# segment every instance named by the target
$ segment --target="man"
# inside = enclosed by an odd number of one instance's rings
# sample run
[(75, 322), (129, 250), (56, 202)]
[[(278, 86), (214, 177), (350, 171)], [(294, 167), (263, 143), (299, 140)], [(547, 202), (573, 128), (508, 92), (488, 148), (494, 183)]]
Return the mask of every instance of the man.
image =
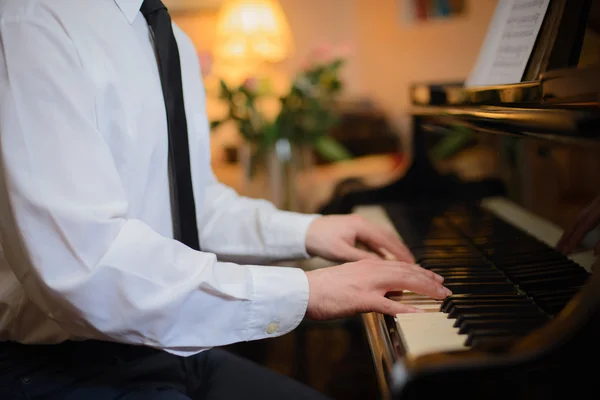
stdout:
[[(0, 237), (4, 253), (0, 269), (0, 399), (81, 399), (298, 398), (318, 398), (318, 393), (212, 347), (282, 335), (294, 329), (303, 318), (332, 319), (369, 311), (393, 314), (418, 310), (385, 299), (387, 291), (407, 289), (441, 299), (449, 294), (440, 277), (417, 266), (409, 252), (395, 236), (355, 216), (303, 215), (279, 211), (267, 202), (243, 198), (216, 181), (210, 169), (209, 138), (201, 76), (192, 42), (176, 27), (172, 27), (166, 10), (158, 0), (0, 0), (0, 151), (2, 170), (0, 188)], [(319, 256), (347, 264), (306, 273), (300, 269), (262, 266), (276, 260)], [(181, 162), (190, 160), (190, 193), (182, 197), (178, 190), (187, 183)], [(171, 134), (186, 135), (186, 155), (171, 143)], [(376, 254), (384, 250), (392, 253), (401, 262), (383, 262)], [(177, 236), (185, 230), (200, 246), (187, 244)], [(355, 248), (357, 240), (371, 247), (372, 253)], [(193, 208), (178, 214), (194, 198)]]

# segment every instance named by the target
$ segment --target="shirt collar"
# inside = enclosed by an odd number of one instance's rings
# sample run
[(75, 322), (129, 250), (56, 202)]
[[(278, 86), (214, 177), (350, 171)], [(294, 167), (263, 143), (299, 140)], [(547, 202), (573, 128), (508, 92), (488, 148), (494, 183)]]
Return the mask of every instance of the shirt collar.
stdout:
[(140, 10), (143, 0), (115, 0), (116, 3), (130, 23), (131, 24), (133, 23), (137, 15)]

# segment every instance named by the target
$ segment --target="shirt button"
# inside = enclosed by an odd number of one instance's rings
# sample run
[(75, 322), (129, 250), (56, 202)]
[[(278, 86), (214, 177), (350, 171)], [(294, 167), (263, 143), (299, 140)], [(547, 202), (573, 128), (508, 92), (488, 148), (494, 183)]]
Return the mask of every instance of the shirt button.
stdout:
[(279, 323), (275, 322), (271, 322), (267, 327), (266, 331), (268, 334), (272, 334), (277, 332), (278, 330), (279, 332)]

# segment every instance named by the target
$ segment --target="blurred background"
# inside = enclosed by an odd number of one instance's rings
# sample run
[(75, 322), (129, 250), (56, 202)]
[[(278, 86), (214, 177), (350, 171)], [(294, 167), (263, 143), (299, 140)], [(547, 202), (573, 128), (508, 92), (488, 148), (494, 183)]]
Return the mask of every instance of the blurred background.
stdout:
[[(174, 20), (193, 39), (201, 63), (207, 92), (206, 108), (211, 121), (222, 120), (235, 105), (221, 96), (221, 80), (233, 91), (246, 83), (261, 94), (256, 106), (267, 121), (274, 120), (282, 110), (278, 96), (289, 94), (294, 83), (305, 70), (339, 60), (344, 62), (333, 74), (341, 88), (328, 99), (317, 98), (320, 105), (335, 103), (335, 123), (324, 123), (315, 116), (314, 125), (328, 128), (326, 134), (338, 142), (328, 146), (309, 140), (296, 147), (297, 139), (280, 143), (277, 163), (263, 150), (262, 160), (253, 160), (259, 167), (255, 173), (248, 172), (257, 143), (242, 134), (239, 123), (232, 119), (212, 129), (212, 159), (215, 172), (219, 178), (245, 195), (268, 198), (281, 207), (308, 212), (316, 211), (331, 196), (339, 182), (359, 175), (364, 182), (376, 184), (392, 179), (400, 172), (401, 165), (410, 159), (409, 87), (412, 83), (423, 81), (463, 81), (475, 62), (497, 2), (493, 0), (438, 1), (414, 0), (239, 0), (165, 0)], [(282, 165), (288, 146), (295, 152), (299, 146), (302, 162), (294, 161), (291, 167)], [(264, 129), (254, 126), (255, 136), (264, 136)], [(279, 126), (275, 135), (287, 136)], [(306, 129), (296, 135), (311, 136)], [(277, 149), (262, 142), (259, 147)], [(311, 135), (322, 137), (323, 131)], [(271, 137), (270, 144), (278, 141)]]

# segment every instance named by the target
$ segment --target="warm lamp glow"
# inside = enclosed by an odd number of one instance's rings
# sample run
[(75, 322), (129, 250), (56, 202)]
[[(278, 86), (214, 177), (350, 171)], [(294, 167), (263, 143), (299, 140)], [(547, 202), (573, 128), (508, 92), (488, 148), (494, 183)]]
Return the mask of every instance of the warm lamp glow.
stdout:
[(237, 62), (259, 62), (263, 61), (278, 62), (288, 57), (292, 51), (291, 33), (284, 13), (277, 0), (228, 0), (220, 12), (217, 28), (217, 36), (215, 54), (219, 59)]

